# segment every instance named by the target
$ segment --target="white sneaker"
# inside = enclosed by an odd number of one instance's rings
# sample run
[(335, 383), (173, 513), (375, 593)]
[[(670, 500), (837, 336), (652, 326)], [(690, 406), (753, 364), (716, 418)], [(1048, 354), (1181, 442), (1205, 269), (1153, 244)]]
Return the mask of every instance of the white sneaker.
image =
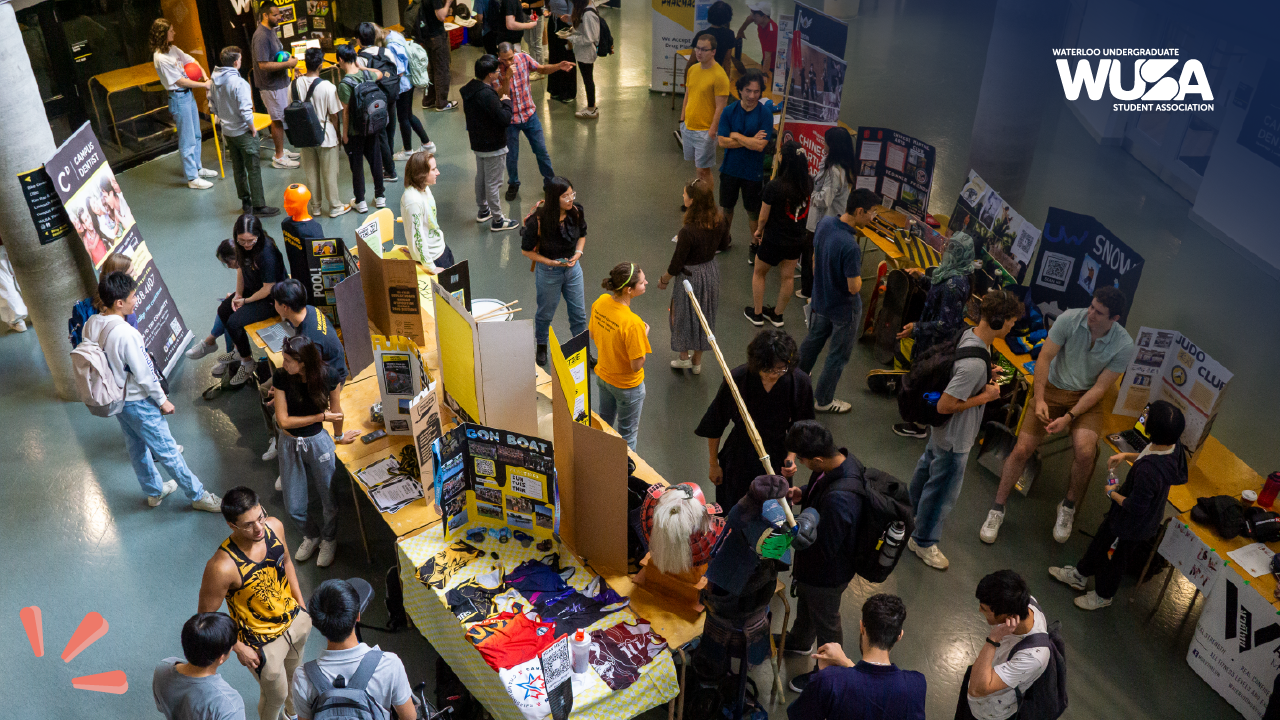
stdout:
[(1060, 502), (1058, 506), (1057, 517), (1053, 531), (1053, 538), (1059, 543), (1066, 543), (1070, 538), (1073, 526), (1075, 508), (1068, 509)]
[(393, 160), (398, 161), (404, 161), (408, 159), (411, 154), (407, 151), (401, 151), (393, 154)]
[[(277, 459), (277, 439), (273, 436), (269, 442), (269, 446), (266, 452), (262, 456), (262, 460), (266, 462)], [(279, 479), (277, 479), (277, 490), (279, 490)]]
[(430, 154), (434, 154), (438, 151), (436, 145), (433, 141), (425, 144), (421, 146), (417, 152), (425, 152)]
[(252, 362), (241, 362), (240, 366), (230, 382), (231, 387), (240, 387), (247, 383), (253, 376)]
[(301, 157), (300, 153), (286, 149), (283, 151), (283, 155), (291, 159), (297, 160)]
[(585, 108), (575, 113), (575, 117), (582, 119), (594, 119), (598, 118), (598, 110), (595, 108)]
[(294, 560), (301, 562), (308, 560), (320, 546), (321, 542), (320, 538), (304, 538), (297, 548), (293, 556)]
[(1064, 566), (1062, 567), (1050, 567), (1048, 570), (1049, 574), (1054, 578), (1078, 591), (1085, 591), (1087, 586), (1087, 578), (1083, 577), (1074, 566)]
[(995, 542), (1006, 512), (992, 509), (990, 510), (986, 520), (982, 526), (980, 533), (980, 538), (984, 543), (991, 544)]
[(357, 212), (361, 214), (364, 214), (368, 212), (368, 207), (366, 201), (355, 202), (353, 198), (352, 205)]
[(1106, 599), (1102, 598), (1094, 591), (1090, 591), (1086, 594), (1075, 598), (1074, 604), (1081, 609), (1089, 611), (1096, 610), (1107, 607), (1112, 604), (1112, 599)]
[(282, 492), (282, 477), (278, 476), (275, 481), (274, 485), (274, 489), (278, 492)]
[(9, 324), (11, 331), (20, 333), (27, 331), (27, 326), (24, 320), (20, 318), (16, 320)]
[(191, 505), (194, 509), (213, 513), (221, 513), (221, 498), (218, 496), (206, 491), (204, 495), (198, 500), (191, 503)]
[(210, 178), (217, 177), (218, 173), (215, 171), (201, 167), (198, 171), (198, 177), (205, 178)]
[(375, 197), (374, 201), (375, 203), (375, 207), (380, 209), (386, 207), (386, 201), (385, 197)]
[(158, 496), (148, 496), (147, 500), (149, 507), (155, 507), (159, 506), (165, 497), (178, 489), (178, 485), (176, 481), (172, 480), (167, 480), (162, 485), (162, 493)]
[(321, 541), (318, 555), (316, 563), (317, 567), (328, 567), (333, 561), (336, 552), (337, 540), (332, 541)]
[(949, 561), (941, 551), (937, 548), (936, 544), (928, 547), (920, 547), (911, 537), (908, 541), (907, 548), (918, 556), (927, 565), (936, 569), (945, 570), (949, 567)]
[(847, 402), (837, 399), (833, 399), (829, 404), (816, 406), (814, 411), (819, 412), (841, 414), (851, 411), (851, 405)]
[(212, 183), (202, 178), (198, 177), (188, 182), (188, 187), (192, 189), (208, 189), (213, 187)]
[(350, 212), (353, 208), (352, 204), (344, 204), (341, 208), (333, 210), (329, 213), (329, 218), (335, 218)]
[(293, 169), (299, 167), (300, 163), (286, 154), (280, 157), (273, 157), (272, 162), (272, 167), (279, 169)]
[(670, 361), (670, 367), (674, 369), (693, 369), (693, 364), (691, 359), (682, 359), (678, 358)]
[(187, 358), (194, 360), (200, 359), (216, 351), (217, 343), (206, 345), (201, 341), (191, 347), (184, 353)]
[(700, 375), (701, 371), (701, 364), (694, 364), (691, 369), (694, 375)]
[(220, 377), (225, 374), (226, 370), (230, 365), (238, 360), (238, 355), (235, 351), (231, 351), (217, 356), (215, 364), (211, 370), (211, 374), (216, 377)]

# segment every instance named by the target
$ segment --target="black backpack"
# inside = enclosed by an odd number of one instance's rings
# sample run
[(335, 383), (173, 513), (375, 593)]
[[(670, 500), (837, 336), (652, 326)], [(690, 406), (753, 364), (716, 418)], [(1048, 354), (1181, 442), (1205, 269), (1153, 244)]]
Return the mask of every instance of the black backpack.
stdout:
[[(873, 468), (864, 468), (861, 477), (844, 477), (832, 483), (825, 492), (851, 492), (862, 497), (861, 512), (851, 550), (855, 557), (855, 573), (873, 583), (884, 582), (896, 567), (897, 559), (888, 565), (881, 564), (881, 549), (891, 525), (900, 522), (906, 527), (899, 543), (904, 547), (914, 530), (914, 519), (908, 486), (886, 472)], [(901, 558), (902, 549), (896, 557)]]
[[(1031, 633), (1013, 647), (1009, 658), (1022, 650), (1043, 647), (1050, 650), (1049, 661), (1044, 671), (1024, 693), (1015, 687), (1018, 703), (1017, 720), (1056, 720), (1064, 713), (1068, 705), (1065, 652), (1065, 643), (1061, 635), (1060, 622), (1056, 621), (1048, 625), (1047, 633)], [(1032, 606), (1039, 612), (1043, 613), (1038, 604), (1033, 602)]]
[(326, 81), (317, 78), (311, 84), (304, 98), (299, 102), (296, 91), (296, 81), (290, 84), (291, 103), (284, 109), (283, 118), (286, 135), (291, 145), (301, 148), (320, 147), (324, 141), (327, 118), (322, 122), (314, 108), (311, 98), (319, 84)]
[(386, 47), (378, 47), (376, 54), (370, 54), (362, 50), (361, 55), (366, 59), (366, 66), (370, 69), (382, 72), (382, 78), (376, 81), (377, 86), (381, 88), (387, 99), (389, 104), (393, 104), (399, 96), (401, 75), (394, 60), (387, 52)]
[(609, 26), (603, 17), (599, 15), (598, 11), (593, 7), (587, 10), (596, 14), (599, 22), (599, 36), (596, 51), (597, 57), (606, 57), (614, 53), (614, 38)]
[(990, 378), (990, 351), (984, 347), (957, 347), (962, 335), (958, 334), (952, 338), (938, 342), (912, 361), (911, 369), (904, 378), (899, 390), (898, 399), (900, 415), (904, 421), (936, 427), (942, 426), (952, 416), (938, 413), (937, 403), (951, 380), (954, 363), (959, 359), (974, 358), (983, 359), (987, 382)]
[(370, 80), (358, 81), (347, 75), (342, 81), (353, 89), (348, 103), (351, 127), (348, 134), (366, 136), (376, 135), (385, 129), (389, 120), (388, 99), (378, 84)]

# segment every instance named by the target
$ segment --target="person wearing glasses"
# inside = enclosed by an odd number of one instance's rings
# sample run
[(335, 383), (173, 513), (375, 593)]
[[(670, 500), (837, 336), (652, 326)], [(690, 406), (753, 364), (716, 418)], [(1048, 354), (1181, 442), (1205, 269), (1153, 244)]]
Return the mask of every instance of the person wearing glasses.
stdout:
[[(771, 328), (759, 332), (747, 347), (747, 362), (729, 371), (770, 457), (774, 472), (790, 480), (796, 471), (795, 454), (786, 452), (785, 439), (788, 431), (795, 422), (815, 418), (813, 392), (808, 375), (798, 369), (799, 353), (794, 339), (781, 329)], [(727, 382), (722, 382), (720, 389), (695, 430), (695, 435), (707, 439), (710, 460), (709, 479), (715, 486), (716, 502), (723, 508), (733, 507), (745, 494), (754, 478), (765, 473), (757, 452), (751, 441)], [(721, 448), (721, 438), (730, 421), (735, 425)]]
[(544, 181), (544, 199), (539, 201), (525, 219), (522, 230), (521, 253), (532, 261), (537, 295), (537, 307), (535, 319), (536, 363), (545, 367), (548, 360), (549, 329), (561, 297), (566, 301), (570, 326), (570, 337), (575, 337), (588, 329), (582, 270), (579, 261), (583, 254), (587, 234), (584, 207), (576, 201), (576, 193), (570, 181), (564, 177), (554, 176)]
[(252, 672), (260, 687), (258, 714), (259, 720), (277, 720), (282, 709), (290, 716), (297, 715), (289, 695), (289, 680), (299, 665), (312, 625), (286, 542), (282, 521), (266, 514), (255, 491), (241, 485), (228, 491), (221, 501), (221, 512), (231, 532), (205, 566), (199, 594), (198, 613), (217, 613), (225, 600), (228, 613), (236, 624), (237, 639), (232, 649), (240, 663)]
[(721, 115), (727, 105), (730, 92), (730, 81), (725, 71), (715, 60), (717, 41), (713, 35), (703, 35), (696, 39), (693, 55), (698, 62), (690, 66), (686, 80), (686, 87), (679, 125), (676, 136), (684, 151), (684, 159), (694, 161), (698, 178), (714, 187), (712, 169), (715, 164), (718, 129)]

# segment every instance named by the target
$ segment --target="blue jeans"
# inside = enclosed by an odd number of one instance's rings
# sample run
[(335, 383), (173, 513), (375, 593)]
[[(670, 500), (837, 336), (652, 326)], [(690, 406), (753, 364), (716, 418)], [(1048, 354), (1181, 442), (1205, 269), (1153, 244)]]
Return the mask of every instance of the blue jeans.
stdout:
[(544, 345), (548, 343), (549, 329), (562, 294), (566, 302), (572, 336), (576, 337), (588, 328), (581, 263), (569, 267), (554, 267), (538, 264), (535, 269), (535, 279), (537, 294), (537, 307), (535, 319), (535, 336), (537, 344)]
[(635, 451), (641, 413), (646, 392), (644, 383), (628, 389), (618, 388), (597, 377), (597, 383), (599, 391), (598, 413), (603, 421), (612, 426), (627, 443), (631, 449)]
[(309, 437), (295, 437), (280, 429), (277, 444), (282, 489), (286, 510), (306, 538), (317, 538), (327, 541), (335, 541), (337, 529), (337, 505), (332, 485), (332, 479), (336, 470), (336, 448), (332, 435), (326, 430)]
[(814, 387), (814, 401), (817, 406), (829, 405), (833, 400), (836, 387), (851, 354), (855, 340), (857, 319), (861, 316), (859, 298), (850, 319), (844, 322), (836, 322), (832, 318), (815, 312), (811, 314), (809, 331), (800, 348), (800, 369), (810, 375), (820, 353), (830, 338), (830, 345), (822, 372)]
[(537, 160), (540, 173), (545, 179), (555, 176), (546, 146), (542, 125), (536, 113), (524, 122), (510, 124), (507, 129), (508, 151), (506, 158), (506, 165), (509, 184), (520, 185), (518, 173), (519, 145), (519, 136), (522, 131), (526, 135)]
[(201, 167), (201, 136), (199, 114), (192, 90), (186, 90), (179, 92), (169, 92), (168, 97), (169, 110), (176, 126), (179, 149), (185, 176), (188, 181), (198, 178), (198, 172)]
[(226, 331), (221, 316), (215, 315), (215, 322), (209, 334), (215, 338), (215, 345), (217, 337), (223, 337), (225, 342), (225, 348), (227, 352), (231, 352), (234, 346), (230, 333)]
[(932, 436), (919, 460), (910, 484), (909, 493), (916, 519), (916, 525), (913, 535), (916, 544), (922, 547), (934, 546), (938, 541), (943, 523), (956, 503), (961, 490), (969, 452), (958, 453), (934, 447)]
[(126, 401), (121, 411), (116, 417), (125, 435), (126, 445), (134, 471), (145, 494), (156, 498), (163, 493), (163, 482), (152, 459), (156, 457), (192, 502), (204, 497), (205, 490), (198, 478), (189, 470), (170, 432), (167, 422), (156, 405), (149, 399)]

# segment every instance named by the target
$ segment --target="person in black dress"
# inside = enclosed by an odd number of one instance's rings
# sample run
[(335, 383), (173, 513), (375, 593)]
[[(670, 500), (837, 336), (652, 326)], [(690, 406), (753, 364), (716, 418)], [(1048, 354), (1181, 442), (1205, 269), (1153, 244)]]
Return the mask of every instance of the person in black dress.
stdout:
[[(794, 458), (785, 451), (785, 435), (795, 421), (815, 418), (812, 387), (808, 376), (797, 368), (799, 355), (795, 341), (782, 329), (768, 329), (759, 333), (747, 347), (748, 362), (732, 370), (731, 374), (760, 435), (775, 472), (790, 479), (796, 470)], [(727, 383), (722, 382), (720, 389), (695, 431), (696, 436), (707, 438), (710, 457), (709, 479), (716, 487), (716, 501), (723, 508), (730, 508), (745, 494), (752, 480), (764, 471)], [(721, 438), (730, 421), (735, 425), (721, 448)]]

